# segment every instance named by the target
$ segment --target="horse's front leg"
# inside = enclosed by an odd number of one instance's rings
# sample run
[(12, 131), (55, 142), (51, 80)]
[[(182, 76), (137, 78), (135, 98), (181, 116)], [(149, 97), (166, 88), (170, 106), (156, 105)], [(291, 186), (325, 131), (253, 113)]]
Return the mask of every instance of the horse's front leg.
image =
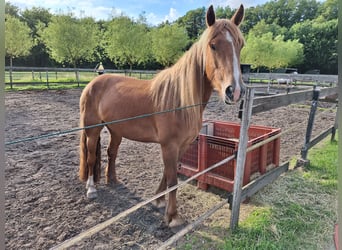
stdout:
[[(177, 185), (178, 182), (177, 177), (177, 166), (179, 151), (178, 147), (174, 145), (168, 145), (166, 146), (162, 146), (163, 159), (164, 163), (164, 171), (166, 182), (167, 187), (171, 187)], [(177, 209), (176, 190), (169, 193), (169, 198), (165, 210), (165, 220), (169, 227), (176, 227), (182, 225), (184, 221), (178, 214)]]
[[(156, 194), (158, 194), (166, 190), (167, 187), (166, 178), (165, 168), (164, 167), (163, 175), (160, 183), (158, 189), (157, 188)], [(155, 201), (155, 205), (159, 208), (165, 207), (166, 205), (165, 196), (161, 196)], [(183, 146), (182, 146), (179, 151), (178, 161), (179, 161), (180, 161), (181, 156), (182, 156), (188, 147), (188, 144), (187, 144)], [(177, 161), (177, 168), (178, 168), (180, 163), (178, 162)]]
[[(156, 192), (156, 194), (158, 194), (166, 190), (167, 186), (165, 174), (165, 169), (164, 167), (163, 175), (160, 183), (158, 188)], [(157, 199), (156, 198), (155, 205), (159, 208), (161, 208), (166, 206), (165, 195), (162, 196)]]
[(94, 177), (92, 174), (90, 177), (89, 175), (86, 185), (87, 192), (87, 196), (89, 199), (93, 199), (97, 197), (97, 191), (95, 187), (94, 178)]

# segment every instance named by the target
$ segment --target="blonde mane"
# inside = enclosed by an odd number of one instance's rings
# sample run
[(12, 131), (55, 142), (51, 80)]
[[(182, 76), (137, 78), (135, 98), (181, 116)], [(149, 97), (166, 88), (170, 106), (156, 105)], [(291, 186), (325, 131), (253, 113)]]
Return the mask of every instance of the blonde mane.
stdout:
[[(221, 32), (224, 27), (235, 34), (237, 29), (232, 27), (233, 25), (230, 20), (222, 19), (216, 21), (215, 25), (205, 30), (198, 41), (192, 45), (192, 47), (172, 66), (160, 72), (152, 79), (151, 88), (151, 96), (155, 106), (158, 111), (169, 110), (191, 106), (190, 108), (185, 108), (178, 111), (184, 121), (189, 125), (200, 120), (202, 115), (201, 110), (201, 105), (196, 105), (202, 103), (205, 75), (206, 47), (211, 39), (219, 32)], [(237, 36), (242, 38), (242, 35), (238, 33)]]

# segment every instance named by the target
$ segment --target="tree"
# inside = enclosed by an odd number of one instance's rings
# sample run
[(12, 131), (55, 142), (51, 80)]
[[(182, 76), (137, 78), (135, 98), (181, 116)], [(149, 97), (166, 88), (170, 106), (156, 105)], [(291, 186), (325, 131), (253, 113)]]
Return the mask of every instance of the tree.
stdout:
[(338, 23), (337, 19), (326, 21), (319, 17), (318, 19), (295, 24), (290, 30), (290, 33), (293, 39), (298, 39), (304, 46), (304, 52), (303, 71), (314, 69), (320, 69), (322, 73), (337, 74), (337, 45), (338, 27)]
[(130, 66), (130, 70), (132, 70), (133, 65), (147, 62), (151, 56), (151, 43), (147, 26), (143, 23), (137, 23), (133, 21), (128, 17), (124, 16), (119, 16), (121, 17), (114, 18), (109, 24), (104, 36), (106, 45), (105, 50), (109, 57), (116, 63), (122, 65), (128, 64)]
[(186, 29), (188, 36), (191, 41), (192, 42), (196, 41), (202, 33), (206, 27), (205, 19), (206, 9), (204, 7), (193, 10), (192, 10), (186, 13), (186, 15), (178, 19), (177, 22), (178, 24)]
[(330, 20), (339, 18), (338, 17), (338, 0), (326, 0), (320, 7), (318, 11), (318, 12), (323, 19), (327, 21)]
[(303, 45), (297, 40), (290, 40), (284, 41), (284, 37), (283, 35), (279, 35), (274, 38), (273, 43), (274, 43), (272, 55), (273, 55), (273, 59), (271, 65), (270, 63), (269, 68), (273, 69), (278, 68), (285, 68), (289, 66), (296, 66), (303, 62)]
[(218, 19), (230, 19), (232, 17), (236, 10), (231, 9), (229, 6), (224, 7), (218, 6), (215, 11), (215, 14)]
[(319, 1), (313, 0), (280, 0), (276, 1), (271, 1), (266, 3), (262, 6), (263, 10), (263, 16), (262, 18), (266, 20), (266, 23), (275, 23), (281, 26), (281, 27), (285, 27), (289, 29), (292, 25), (298, 22), (301, 22), (305, 20), (311, 20), (316, 18), (318, 9), (320, 5)]
[(99, 41), (99, 33), (97, 25), (92, 18), (77, 19), (69, 15), (56, 15), (58, 16), (53, 16), (49, 26), (42, 30), (40, 33), (42, 39), (48, 49), (50, 56), (58, 62), (63, 63), (70, 63), (76, 68), (78, 63), (82, 60), (93, 60), (95, 55), (95, 49)]
[(295, 66), (302, 62), (303, 56), (303, 45), (298, 42), (298, 40), (292, 40), (284, 41), (284, 36), (280, 35), (273, 37), (273, 34), (270, 32), (263, 34), (259, 36), (251, 32), (247, 37), (246, 45), (243, 49), (241, 53), (241, 61), (245, 63), (251, 63), (253, 68), (265, 67), (271, 70), (282, 67), (286, 67), (290, 65)]
[(283, 27), (280, 26), (274, 23), (268, 25), (264, 19), (261, 19), (258, 23), (254, 25), (254, 26), (250, 31), (250, 33), (252, 33), (257, 36), (261, 36), (264, 34), (271, 32), (273, 35), (274, 36), (285, 34), (287, 32), (287, 28)]
[(158, 62), (165, 66), (169, 66), (175, 62), (184, 52), (184, 49), (188, 43), (188, 37), (185, 28), (181, 27), (176, 24), (171, 25), (166, 25), (162, 27), (154, 29), (152, 33), (152, 51), (155, 58)]
[(38, 7), (34, 7), (30, 9), (25, 9), (21, 14), (21, 19), (25, 21), (31, 29), (31, 33), (36, 42), (35, 46), (33, 47), (29, 56), (25, 58), (25, 64), (31, 64), (37, 66), (45, 66), (49, 65), (52, 60), (50, 59), (45, 45), (40, 38), (38, 31), (39, 30), (47, 27), (52, 18), (52, 14), (46, 9)]
[(6, 1), (5, 4), (5, 14), (9, 15), (13, 17), (20, 18), (19, 12), (19, 8)]
[(34, 42), (30, 34), (31, 30), (27, 25), (19, 20), (19, 19), (9, 15), (6, 15), (5, 22), (5, 47), (6, 55), (10, 57), (10, 65), (12, 68), (13, 62), (13, 58), (29, 55), (30, 51), (34, 44)]
[(246, 44), (244, 48), (242, 49), (241, 54), (241, 62), (251, 64), (253, 69), (254, 68), (267, 67), (271, 64), (272, 58), (273, 45), (272, 41), (273, 37), (273, 34), (269, 32), (264, 34), (260, 36), (256, 36), (251, 32), (246, 38)]

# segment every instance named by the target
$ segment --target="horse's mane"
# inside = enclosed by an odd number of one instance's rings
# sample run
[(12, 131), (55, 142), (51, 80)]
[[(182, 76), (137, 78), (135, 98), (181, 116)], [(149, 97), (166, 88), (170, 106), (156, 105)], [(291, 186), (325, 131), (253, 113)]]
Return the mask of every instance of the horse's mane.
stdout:
[(242, 37), (242, 36), (238, 29), (234, 27), (230, 20), (223, 19), (217, 20), (213, 26), (205, 30), (198, 41), (192, 45), (192, 46), (173, 66), (158, 73), (152, 80), (151, 89), (151, 93), (154, 104), (158, 111), (192, 106), (188, 108), (181, 109), (180, 113), (188, 125), (192, 124), (194, 122), (198, 123), (201, 118), (201, 105), (204, 88), (205, 60), (205, 54), (206, 47), (212, 38), (225, 27), (232, 32), (238, 31), (238, 37)]

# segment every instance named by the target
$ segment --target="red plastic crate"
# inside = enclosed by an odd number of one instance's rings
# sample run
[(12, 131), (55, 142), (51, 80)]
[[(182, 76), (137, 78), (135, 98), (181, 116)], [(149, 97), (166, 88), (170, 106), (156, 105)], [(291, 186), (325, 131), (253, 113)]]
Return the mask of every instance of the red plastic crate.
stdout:
[[(181, 158), (178, 173), (182, 174), (189, 177), (232, 155), (237, 151), (240, 131), (240, 124), (231, 122), (213, 121), (205, 121), (199, 135)], [(267, 171), (275, 167), (279, 166), (280, 138), (277, 138), (247, 153), (246, 157), (244, 177), (243, 178), (243, 185), (247, 184), (255, 177), (263, 174)], [(234, 178), (236, 170), (236, 158), (209, 172), (198, 177), (198, 187), (206, 190), (210, 185), (232, 192), (234, 183)], [(251, 125), (248, 131), (248, 146), (253, 145), (281, 132), (281, 129), (268, 127)]]

